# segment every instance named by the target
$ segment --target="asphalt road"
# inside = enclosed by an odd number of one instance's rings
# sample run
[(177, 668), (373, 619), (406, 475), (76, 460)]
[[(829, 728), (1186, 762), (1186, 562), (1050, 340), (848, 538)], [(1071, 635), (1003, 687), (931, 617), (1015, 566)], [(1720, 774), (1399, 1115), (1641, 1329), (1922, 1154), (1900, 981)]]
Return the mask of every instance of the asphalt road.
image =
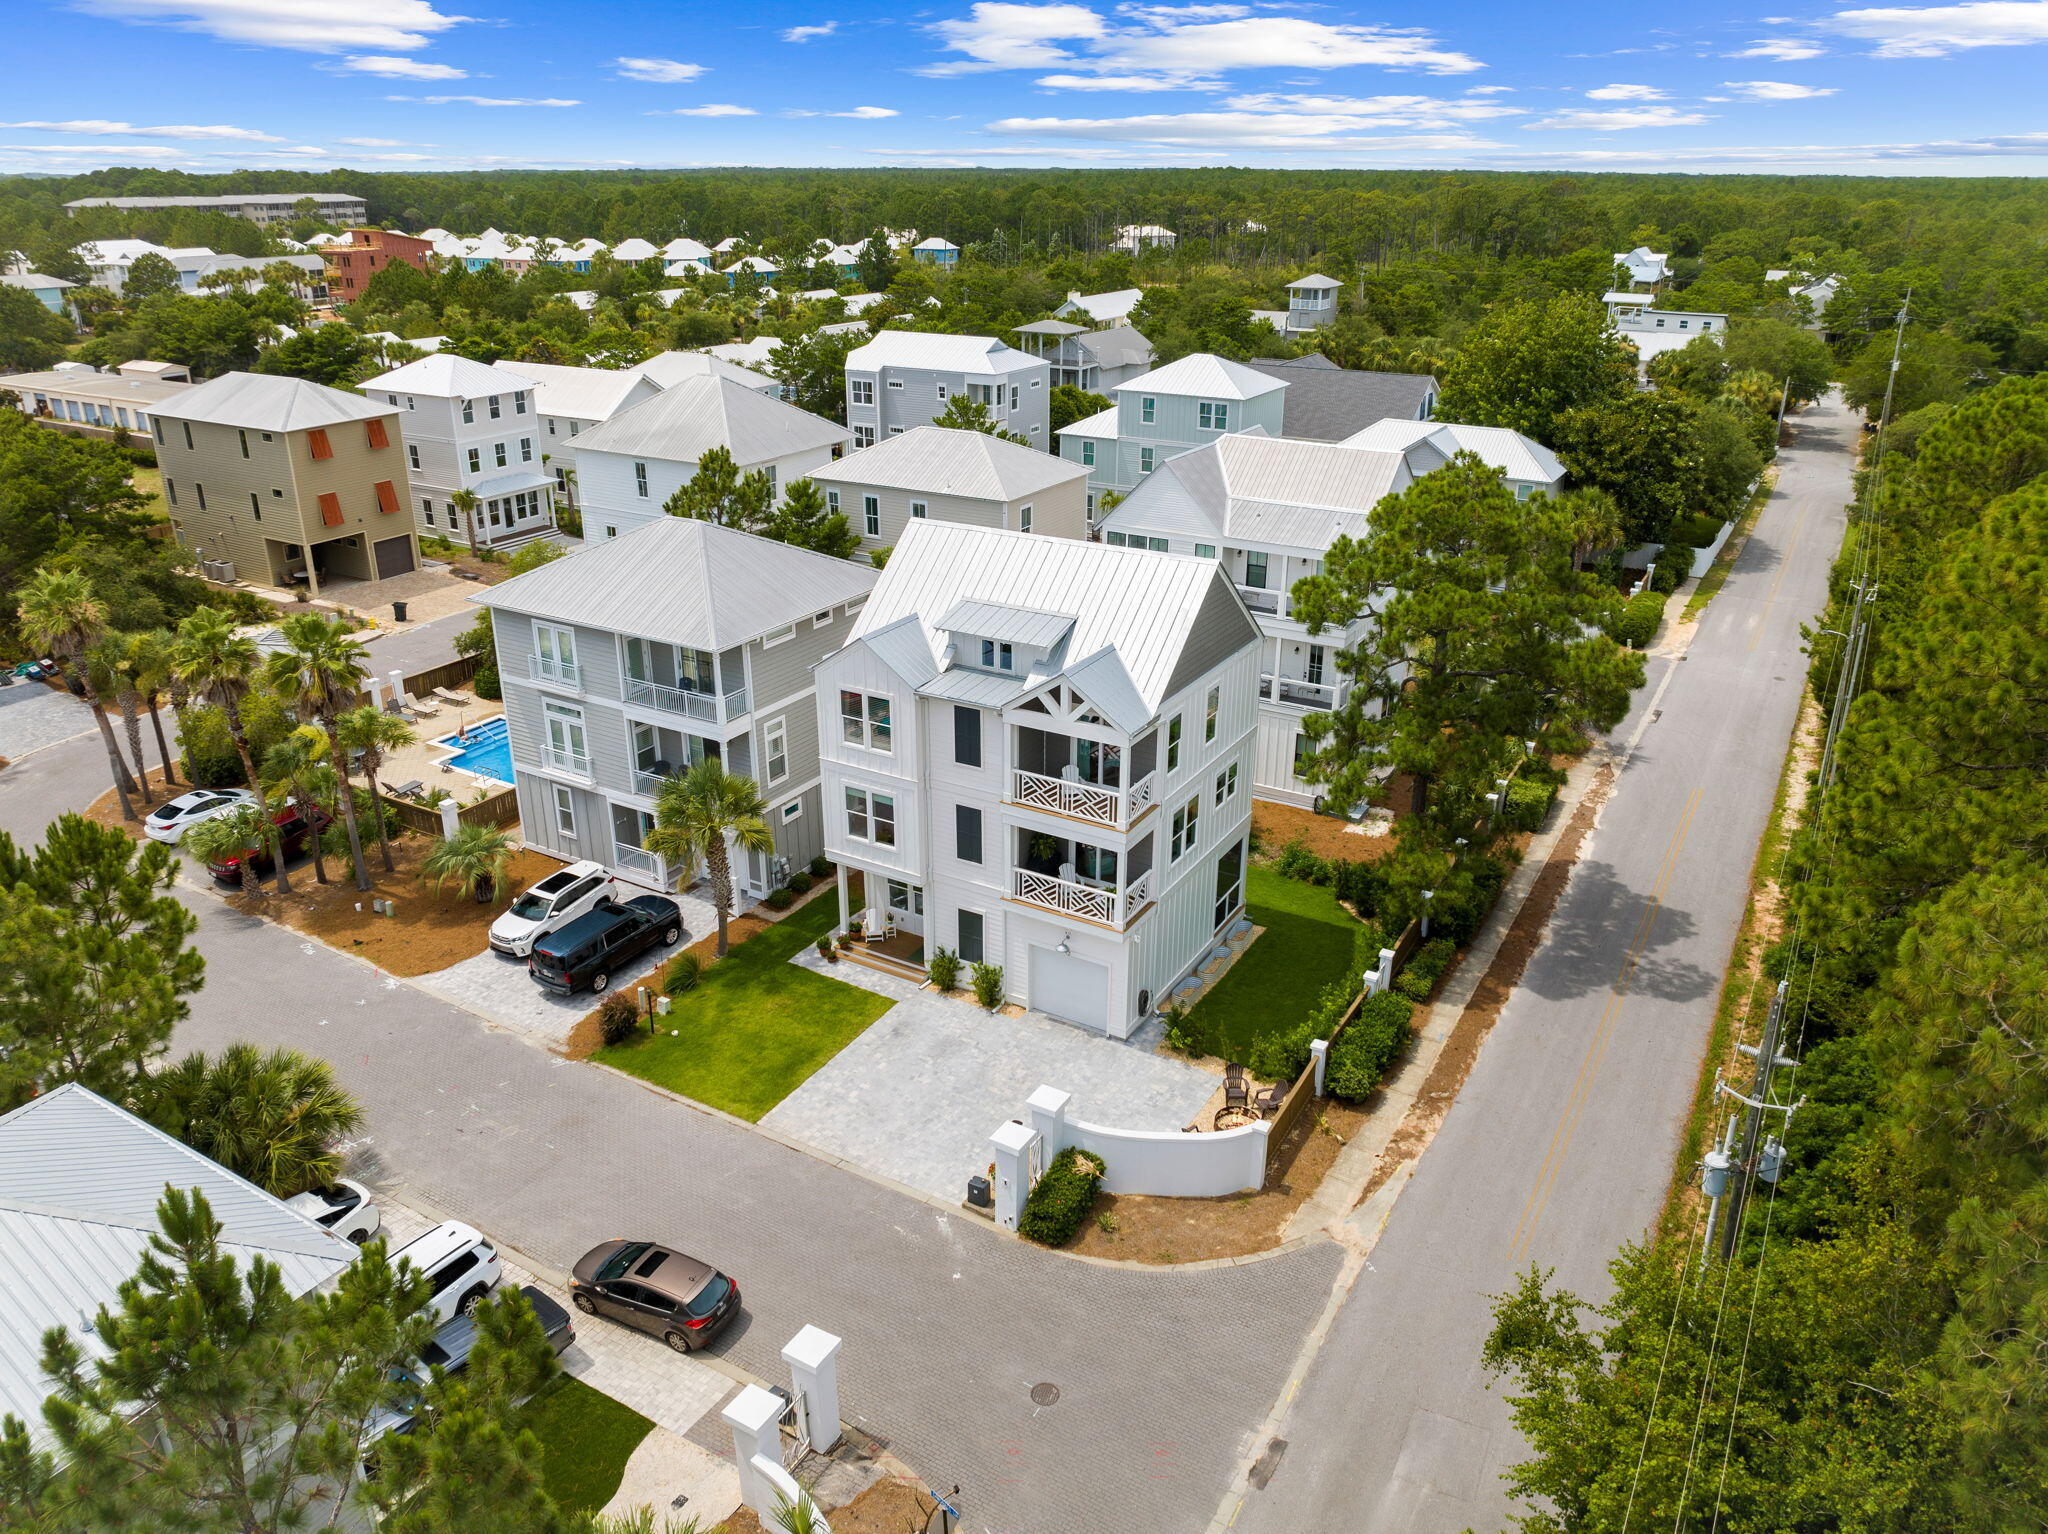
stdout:
[(1836, 403), (1803, 413), (1772, 498), (1682, 661), (1655, 661), (1633, 712), (1612, 738), (1639, 738), (1586, 845), (1545, 936), (1433, 1144), (1421, 1159), (1278, 1432), (1289, 1444), (1265, 1489), (1251, 1491), (1233, 1528), (1251, 1534), (1343, 1529), (1361, 1534), (1445, 1534), (1502, 1529), (1514, 1512), (1500, 1475), (1525, 1454), (1503, 1398), (1479, 1364), (1493, 1296), (1533, 1265), (1595, 1301), (1612, 1289), (1605, 1266), (1621, 1245), (1642, 1235), (1659, 1211), (1802, 692), (1801, 625), (1819, 609), (1843, 528), (1857, 423)]

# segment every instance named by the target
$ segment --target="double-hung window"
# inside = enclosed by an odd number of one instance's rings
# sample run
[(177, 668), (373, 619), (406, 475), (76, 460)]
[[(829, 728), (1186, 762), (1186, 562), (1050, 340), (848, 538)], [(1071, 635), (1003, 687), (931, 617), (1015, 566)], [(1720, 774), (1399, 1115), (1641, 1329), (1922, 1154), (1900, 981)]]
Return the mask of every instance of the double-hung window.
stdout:
[(1220, 432), (1228, 430), (1228, 404), (1224, 402), (1214, 402), (1202, 401), (1198, 407), (1198, 424), (1201, 430), (1212, 430)]
[(1254, 589), (1266, 589), (1268, 582), (1268, 555), (1261, 551), (1247, 551), (1244, 585)]
[(508, 465), (508, 456), (507, 445), (504, 441), (493, 444), (495, 466), (504, 467)]
[(867, 694), (853, 690), (841, 690), (840, 705), (843, 739), (848, 743), (883, 752), (892, 751), (891, 701), (887, 696)]
[(638, 497), (646, 499), (649, 495), (649, 490), (647, 466), (645, 462), (635, 462), (634, 469), (636, 492)]
[(1212, 687), (1208, 692), (1205, 706), (1204, 743), (1211, 742), (1216, 738), (1220, 705), (1220, 687)]
[(491, 396), (488, 401), (488, 414), (491, 419), (500, 419), (502, 414), (500, 400), (498, 396)]
[(1183, 718), (1177, 714), (1169, 721), (1167, 745), (1167, 770), (1171, 772), (1177, 770), (1180, 763)]
[(778, 719), (767, 726), (764, 732), (764, 740), (768, 783), (780, 782), (788, 773), (787, 730), (785, 720)]
[(462, 402), (461, 413), (462, 421), (466, 424), (473, 424), (475, 420), (474, 401), (465, 398)]
[(845, 791), (848, 834), (850, 838), (884, 846), (894, 846), (896, 841), (894, 796), (849, 786)]
[(1154, 470), (1156, 463), (1156, 452), (1152, 446), (1145, 445), (1140, 447), (1139, 456), (1139, 467), (1141, 474), (1150, 474)]
[(1153, 424), (1156, 420), (1156, 399), (1152, 397), (1142, 397), (1140, 403), (1141, 422), (1145, 424)]
[(841, 509), (840, 492), (835, 489), (827, 489), (826, 494), (826, 503), (828, 514), (834, 516), (839, 515)]
[(1033, 509), (1031, 505), (1027, 504), (1019, 507), (1019, 530), (1024, 533), (1032, 533)]
[(870, 495), (863, 497), (863, 524), (866, 535), (870, 537), (880, 536), (880, 514), (878, 497)]
[(1096, 443), (1088, 439), (1082, 439), (1080, 445), (1080, 462), (1085, 466), (1093, 466), (1096, 461)]
[(1171, 824), (1170, 859), (1176, 861), (1194, 851), (1198, 841), (1198, 823), (1201, 798), (1197, 795), (1174, 812)]
[(473, 447), (467, 450), (467, 466), (470, 473), (480, 473), (481, 465), (480, 450)]

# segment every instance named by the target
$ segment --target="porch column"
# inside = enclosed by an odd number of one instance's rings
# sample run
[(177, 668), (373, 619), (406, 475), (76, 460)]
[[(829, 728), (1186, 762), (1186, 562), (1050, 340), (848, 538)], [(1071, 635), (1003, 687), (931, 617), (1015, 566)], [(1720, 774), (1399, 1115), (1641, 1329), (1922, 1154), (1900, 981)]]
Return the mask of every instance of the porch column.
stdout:
[(846, 865), (841, 861), (836, 866), (836, 873), (839, 919), (839, 931), (844, 931), (851, 925), (850, 896)]
[(1031, 1184), (1031, 1153), (1040, 1140), (1036, 1131), (1022, 1123), (1013, 1121), (1000, 1126), (989, 1138), (996, 1170), (994, 1196), (996, 1222), (1004, 1228), (1016, 1231)]

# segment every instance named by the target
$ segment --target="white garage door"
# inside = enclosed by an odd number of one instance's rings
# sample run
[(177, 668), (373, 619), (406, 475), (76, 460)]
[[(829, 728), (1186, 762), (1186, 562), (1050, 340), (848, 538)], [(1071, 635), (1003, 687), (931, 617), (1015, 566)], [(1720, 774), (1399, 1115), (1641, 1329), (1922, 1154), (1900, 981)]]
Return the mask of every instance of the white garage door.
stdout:
[(1056, 949), (1034, 945), (1030, 951), (1030, 1003), (1033, 1008), (1070, 1022), (1107, 1032), (1109, 976), (1108, 967), (1069, 954), (1061, 955)]

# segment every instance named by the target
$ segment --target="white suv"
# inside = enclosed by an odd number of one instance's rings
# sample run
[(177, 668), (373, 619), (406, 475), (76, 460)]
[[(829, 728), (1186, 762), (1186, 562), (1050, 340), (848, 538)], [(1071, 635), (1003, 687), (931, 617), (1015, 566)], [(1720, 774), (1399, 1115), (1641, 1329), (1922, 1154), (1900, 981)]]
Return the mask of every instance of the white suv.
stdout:
[(287, 1206), (325, 1228), (360, 1245), (377, 1233), (381, 1224), (379, 1212), (366, 1187), (350, 1179), (340, 1178), (331, 1186), (312, 1189), (286, 1200)]
[(489, 947), (502, 955), (524, 959), (530, 955), (536, 940), (594, 909), (614, 888), (614, 878), (603, 864), (592, 861), (578, 861), (544, 879), (517, 897), (489, 929)]
[(458, 1222), (446, 1221), (423, 1233), (393, 1254), (393, 1262), (404, 1262), (428, 1276), (431, 1290), (429, 1310), (438, 1325), (469, 1311), (503, 1278), (499, 1256), (490, 1242), (474, 1229)]

